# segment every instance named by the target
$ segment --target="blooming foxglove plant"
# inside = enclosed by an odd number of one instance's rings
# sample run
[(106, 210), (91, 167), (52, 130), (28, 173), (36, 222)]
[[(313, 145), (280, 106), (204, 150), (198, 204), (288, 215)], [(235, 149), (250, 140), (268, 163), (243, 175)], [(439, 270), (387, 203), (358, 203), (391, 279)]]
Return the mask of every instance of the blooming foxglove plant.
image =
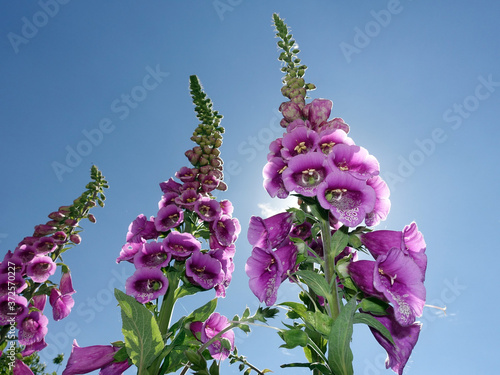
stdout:
[[(350, 343), (354, 323), (363, 323), (369, 326), (377, 340), (389, 354), (385, 365), (401, 375), (419, 335), (421, 325), (415, 321), (422, 314), (426, 293), (424, 285), (426, 265), (425, 243), (414, 222), (400, 231), (374, 231), (370, 229), (388, 216), (390, 207), (389, 190), (386, 183), (380, 178), (378, 161), (364, 148), (359, 146), (348, 136), (349, 126), (340, 118), (330, 119), (332, 101), (324, 99), (315, 99), (307, 103), (307, 92), (315, 88), (314, 84), (306, 84), (303, 77), (307, 67), (301, 64), (295, 42), (284, 21), (274, 14), (273, 18), (282, 52), (279, 58), (284, 64), (281, 70), (285, 73), (281, 93), (289, 99), (278, 107), (284, 118), (279, 122), (284, 129), (284, 135), (272, 142), (263, 174), (265, 188), (271, 197), (285, 198), (292, 195), (297, 197), (301, 209), (293, 209), (266, 219), (251, 217), (247, 238), (254, 249), (246, 265), (250, 288), (259, 300), (269, 306), (276, 304), (279, 285), (286, 279), (305, 285), (299, 297), (303, 303), (285, 302), (279, 304), (288, 308), (288, 318), (302, 321), (279, 332), (288, 348), (303, 346), (309, 363), (283, 365), (283, 367), (308, 367), (316, 374), (347, 375), (353, 373)], [(372, 254), (374, 260), (357, 260), (357, 250)]]

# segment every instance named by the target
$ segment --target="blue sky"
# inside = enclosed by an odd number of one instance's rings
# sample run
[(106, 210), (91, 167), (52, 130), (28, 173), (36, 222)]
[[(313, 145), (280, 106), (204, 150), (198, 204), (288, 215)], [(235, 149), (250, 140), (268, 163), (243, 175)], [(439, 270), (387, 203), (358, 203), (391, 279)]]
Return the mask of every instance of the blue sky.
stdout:
[[(251, 251), (245, 237), (250, 216), (286, 209), (288, 202), (270, 199), (262, 187), (261, 169), (265, 165), (268, 144), (280, 135), (278, 106), (282, 102), (279, 63), (271, 16), (275, 11), (285, 18), (299, 44), (301, 61), (307, 65), (306, 81), (317, 84), (313, 96), (334, 101), (332, 116), (341, 117), (351, 126), (351, 138), (379, 159), (382, 175), (391, 187), (392, 213), (377, 229), (399, 230), (415, 220), (427, 241), (428, 268), (426, 281), (428, 304), (447, 306), (447, 316), (432, 308), (424, 309), (423, 329), (405, 374), (487, 374), (496, 373), (499, 324), (489, 322), (487, 316), (500, 307), (492, 292), (500, 259), (494, 239), (496, 225), (500, 225), (498, 191), (500, 72), (498, 3), (493, 1), (459, 1), (439, 2), (410, 0), (330, 2), (224, 0), (216, 1), (44, 1), (0, 3), (0, 173), (3, 179), (0, 188), (0, 251), (11, 250), (58, 206), (70, 203), (84, 190), (92, 163), (98, 165), (110, 183), (105, 209), (95, 209), (98, 224), (85, 223), (82, 244), (64, 256), (73, 273), (76, 307), (66, 320), (49, 323), (48, 347), (41, 355), (48, 360), (61, 351), (68, 357), (74, 337), (81, 346), (105, 344), (122, 338), (119, 310), (111, 295), (114, 287), (124, 289), (124, 281), (132, 272), (132, 266), (115, 263), (130, 223), (138, 214), (155, 215), (161, 193), (158, 185), (187, 163), (183, 152), (193, 146), (189, 138), (197, 123), (188, 89), (189, 75), (196, 74), (221, 115), (226, 131), (221, 155), (224, 160), (229, 190), (219, 196), (232, 200), (243, 230), (237, 245), (236, 268), (227, 298), (219, 301), (219, 311), (229, 316), (257, 307), (257, 301), (249, 289), (243, 266)], [(302, 352), (277, 349), (281, 342), (273, 330), (256, 327), (248, 337), (237, 333), (237, 347), (251, 362), (281, 374), (280, 363), (302, 360)], [(356, 374), (390, 374), (383, 364), (386, 354), (365, 327), (356, 327), (353, 344)], [(178, 317), (212, 297), (210, 293), (181, 302), (177, 307)], [(286, 282), (281, 288), (279, 302), (295, 298), (296, 290)], [(225, 367), (223, 374), (239, 373), (236, 367)]]

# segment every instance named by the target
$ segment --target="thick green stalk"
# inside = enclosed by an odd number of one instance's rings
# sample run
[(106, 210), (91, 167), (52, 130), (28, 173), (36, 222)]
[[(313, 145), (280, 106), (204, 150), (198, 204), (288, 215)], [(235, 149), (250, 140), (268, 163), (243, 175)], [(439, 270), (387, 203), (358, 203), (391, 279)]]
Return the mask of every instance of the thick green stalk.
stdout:
[(328, 220), (321, 219), (321, 232), (323, 245), (324, 257), (324, 269), (326, 280), (328, 284), (333, 286), (331, 293), (332, 297), (332, 301), (329, 305), (329, 313), (334, 320), (337, 318), (340, 312), (340, 308), (338, 299), (338, 295), (336, 279), (335, 266), (335, 255), (332, 251), (331, 236), (331, 229)]

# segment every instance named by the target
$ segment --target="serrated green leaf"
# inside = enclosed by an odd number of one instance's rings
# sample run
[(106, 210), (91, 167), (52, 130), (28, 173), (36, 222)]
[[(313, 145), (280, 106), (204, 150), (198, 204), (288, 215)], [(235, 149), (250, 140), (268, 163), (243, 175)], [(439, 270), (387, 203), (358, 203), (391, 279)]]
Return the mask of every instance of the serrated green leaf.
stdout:
[(314, 330), (327, 337), (329, 336), (331, 328), (334, 322), (332, 318), (325, 314), (319, 311), (312, 312), (308, 310), (303, 318), (306, 324), (311, 325)]
[(206, 321), (209, 317), (215, 310), (217, 306), (217, 298), (216, 298), (209, 301), (204, 305), (198, 308), (191, 313), (186, 319), (188, 321), (202, 321), (202, 322)]
[(331, 248), (332, 252), (335, 256), (335, 257), (339, 255), (348, 245), (349, 241), (349, 236), (342, 229), (338, 229), (332, 236), (331, 241)]
[(339, 375), (353, 375), (353, 365), (352, 367), (353, 355), (350, 347), (353, 331), (354, 314), (357, 308), (356, 302), (356, 298), (351, 298), (341, 309), (340, 313), (333, 325), (330, 334), (328, 342), (328, 363), (334, 374)]
[(331, 298), (331, 293), (329, 284), (326, 281), (324, 277), (313, 271), (305, 270), (300, 270), (294, 273), (294, 274), (298, 276), (318, 295), (327, 298)]
[(378, 320), (373, 316), (369, 314), (361, 313), (356, 313), (354, 316), (354, 324), (360, 323), (365, 324), (381, 333), (391, 344), (395, 345), (391, 334), (387, 328)]
[(285, 330), (278, 333), (285, 343), (279, 347), (287, 348), (288, 349), (292, 349), (298, 346), (305, 347), (308, 343), (308, 337), (307, 333), (299, 329), (293, 329), (289, 330)]
[(164, 346), (160, 331), (155, 318), (147, 308), (132, 297), (127, 295), (118, 289), (115, 289), (115, 296), (121, 308), (122, 314), (122, 331), (124, 335), (126, 348), (128, 356), (139, 369), (146, 369), (160, 353)]

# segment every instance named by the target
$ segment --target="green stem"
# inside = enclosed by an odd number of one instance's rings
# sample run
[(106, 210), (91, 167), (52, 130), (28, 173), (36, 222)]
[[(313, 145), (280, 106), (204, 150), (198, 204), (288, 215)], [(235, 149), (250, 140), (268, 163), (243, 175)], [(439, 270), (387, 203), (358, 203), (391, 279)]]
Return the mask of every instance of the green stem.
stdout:
[(331, 240), (331, 229), (328, 220), (321, 219), (321, 232), (323, 245), (324, 257), (324, 269), (326, 280), (329, 285), (333, 285), (331, 294), (332, 296), (332, 300), (329, 304), (329, 315), (335, 320), (338, 316), (340, 312), (340, 308), (338, 298), (337, 284), (336, 280), (335, 265), (335, 255), (332, 251)]

